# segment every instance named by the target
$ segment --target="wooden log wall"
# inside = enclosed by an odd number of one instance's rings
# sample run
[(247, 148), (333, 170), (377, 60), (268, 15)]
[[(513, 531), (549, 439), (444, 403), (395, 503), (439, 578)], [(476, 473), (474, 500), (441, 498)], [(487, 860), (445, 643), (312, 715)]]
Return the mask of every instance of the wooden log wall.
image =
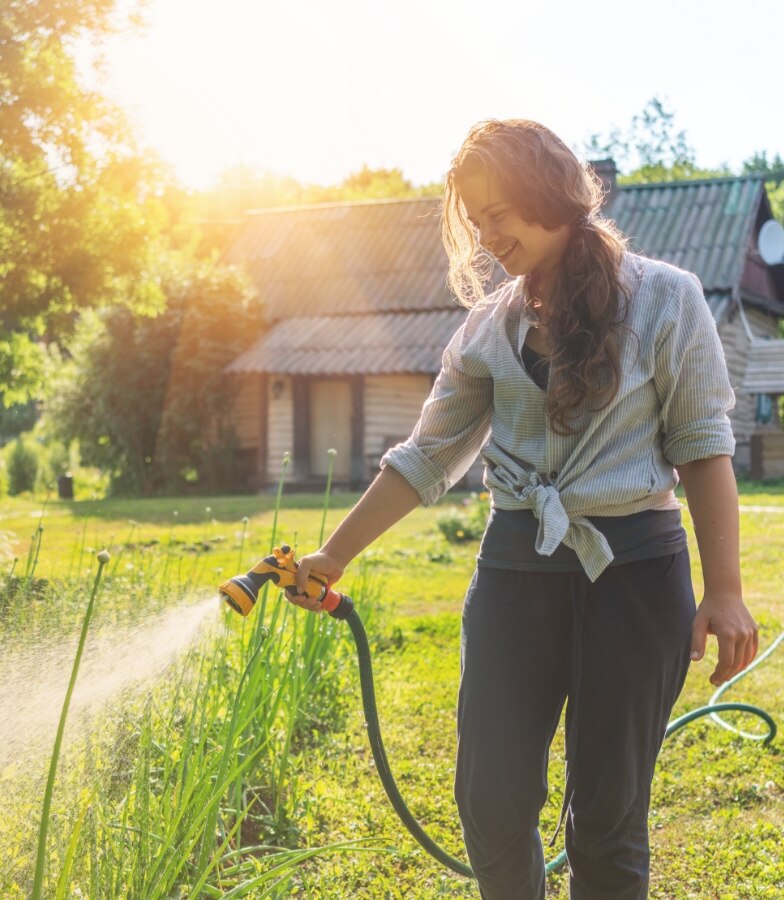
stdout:
[[(719, 333), (722, 343), (732, 386), (736, 394), (736, 406), (729, 414), (736, 440), (736, 450), (733, 463), (737, 472), (742, 473), (750, 472), (752, 463), (751, 454), (751, 437), (757, 429), (755, 420), (756, 414), (756, 397), (743, 391), (741, 386), (743, 382), (748, 356), (749, 342), (741, 319), (737, 312), (724, 319), (719, 328)], [(755, 337), (776, 336), (777, 328), (774, 318), (746, 305), (745, 310), (749, 325)]]
[(756, 480), (784, 479), (784, 431), (767, 431), (754, 434), (751, 439), (751, 461), (750, 476)]

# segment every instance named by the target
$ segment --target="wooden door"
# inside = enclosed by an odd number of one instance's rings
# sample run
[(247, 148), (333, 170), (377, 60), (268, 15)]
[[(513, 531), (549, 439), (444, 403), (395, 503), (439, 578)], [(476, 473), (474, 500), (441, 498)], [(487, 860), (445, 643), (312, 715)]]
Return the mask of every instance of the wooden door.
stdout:
[(311, 381), (310, 391), (310, 475), (316, 477), (325, 477), (328, 470), (329, 459), (327, 450), (332, 449), (338, 450), (334, 463), (333, 478), (337, 481), (349, 482), (351, 475), (352, 427), (352, 400), (351, 383), (347, 381), (329, 380)]

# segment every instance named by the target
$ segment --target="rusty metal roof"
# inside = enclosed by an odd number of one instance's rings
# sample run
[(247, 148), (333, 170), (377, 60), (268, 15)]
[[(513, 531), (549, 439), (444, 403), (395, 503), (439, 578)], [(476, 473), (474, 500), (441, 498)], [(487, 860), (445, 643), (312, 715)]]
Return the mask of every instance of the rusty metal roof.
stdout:
[(229, 373), (247, 373), (268, 372), (304, 375), (314, 374), (327, 375), (416, 373), (436, 373), (440, 370), (442, 352), (468, 312), (453, 303), (449, 310), (391, 313), (381, 313), (373, 315), (325, 316), (284, 319), (271, 327), (265, 335), (226, 368)]
[(660, 259), (698, 275), (707, 294), (731, 290), (740, 283), (745, 258), (764, 187), (764, 180), (759, 176), (744, 176), (641, 185), (621, 185), (607, 214), (631, 240), (633, 249), (649, 257)]

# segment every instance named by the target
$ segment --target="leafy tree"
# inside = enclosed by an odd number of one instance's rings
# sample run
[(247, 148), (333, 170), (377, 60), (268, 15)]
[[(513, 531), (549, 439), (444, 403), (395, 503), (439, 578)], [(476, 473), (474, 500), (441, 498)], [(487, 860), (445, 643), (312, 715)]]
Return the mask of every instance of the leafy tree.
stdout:
[(261, 310), (236, 272), (218, 268), (210, 260), (168, 273), (161, 286), (168, 299), (165, 310), (156, 316), (143, 316), (121, 307), (101, 315), (86, 316), (73, 345), (73, 358), (53, 384), (46, 412), (51, 432), (64, 440), (78, 439), (83, 461), (110, 473), (113, 493), (148, 495), (181, 491), (190, 480), (202, 491), (229, 490), (239, 487), (232, 483), (233, 436), (228, 419), (230, 385), (222, 369), (248, 345), (261, 327)]
[(6, 0), (0, 22), (0, 305), (0, 379), (5, 384), (4, 403), (20, 402), (39, 393), (45, 371), (43, 344), (69, 336), (80, 309), (121, 301), (148, 307), (159, 305), (162, 299), (155, 280), (149, 274), (154, 232), (161, 219), (154, 164), (140, 158), (121, 115), (79, 79), (73, 51), (76, 41), (98, 41), (123, 24), (117, 14), (118, 0)]
[(349, 175), (339, 185), (321, 188), (313, 187), (309, 192), (313, 202), (373, 199), (399, 199), (433, 195), (440, 193), (441, 185), (429, 185), (422, 187), (417, 187), (403, 175), (402, 170), (396, 167), (391, 169), (383, 168), (374, 169), (364, 165), (361, 169)]
[[(249, 210), (294, 205), (372, 199), (399, 199), (426, 196), (439, 196), (443, 187), (438, 182), (417, 187), (405, 177), (401, 169), (371, 168), (365, 165), (335, 185), (305, 185), (290, 177), (278, 175), (243, 165), (229, 168), (223, 172), (214, 188), (193, 194), (193, 205), (198, 218), (210, 222), (235, 220)], [(208, 230), (219, 239), (214, 242), (207, 241), (204, 247), (208, 250), (220, 245), (220, 235), (226, 233), (212, 225)]]
[(663, 102), (655, 96), (647, 103), (642, 112), (632, 117), (630, 125), (624, 130), (615, 127), (607, 134), (593, 133), (585, 140), (583, 150), (588, 159), (613, 158), (620, 170), (625, 170), (627, 174), (619, 175), (618, 183), (650, 183), (719, 176), (732, 174), (727, 168), (711, 169), (700, 168), (696, 163), (695, 152), (688, 142), (685, 131), (676, 129), (674, 113), (666, 108)]
[(32, 429), (37, 417), (37, 406), (33, 401), (22, 404), (14, 404), (7, 407), (0, 402), (0, 445), (6, 441)]
[(757, 151), (743, 163), (743, 174), (759, 173), (772, 176), (771, 180), (765, 183), (773, 214), (779, 221), (784, 222), (784, 160), (777, 152), (772, 160), (768, 160), (766, 151)]

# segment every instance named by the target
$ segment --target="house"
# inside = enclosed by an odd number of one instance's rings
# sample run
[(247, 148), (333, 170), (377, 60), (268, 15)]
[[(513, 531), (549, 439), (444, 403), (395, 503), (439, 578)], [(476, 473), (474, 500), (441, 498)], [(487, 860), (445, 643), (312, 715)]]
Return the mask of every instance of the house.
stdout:
[[(250, 348), (226, 367), (235, 384), (233, 420), (240, 447), (238, 463), (244, 467), (250, 487), (261, 487), (278, 479), (284, 453), (292, 453), (286, 479), (305, 488), (323, 484), (329, 460), (327, 449), (335, 448), (334, 483), (359, 487), (371, 481), (384, 450), (409, 435), (440, 366), (441, 353), (466, 314), (446, 289), (447, 260), (441, 243), (438, 201), (431, 199), (360, 202), (267, 210), (248, 214), (226, 252), (226, 260), (244, 265), (266, 304), (269, 327)], [(752, 436), (758, 431), (759, 397), (742, 389), (750, 341), (776, 335), (778, 318), (784, 315), (784, 265), (767, 266), (756, 251), (756, 235), (771, 213), (762, 177), (749, 176), (644, 185), (618, 185), (612, 160), (592, 163), (606, 185), (605, 211), (631, 239), (633, 249), (698, 274), (721, 337), (738, 402), (731, 418), (737, 441), (736, 468), (745, 472), (752, 466)], [(479, 484), (481, 466), (476, 465), (466, 478)], [(499, 267), (496, 282), (505, 277)]]

